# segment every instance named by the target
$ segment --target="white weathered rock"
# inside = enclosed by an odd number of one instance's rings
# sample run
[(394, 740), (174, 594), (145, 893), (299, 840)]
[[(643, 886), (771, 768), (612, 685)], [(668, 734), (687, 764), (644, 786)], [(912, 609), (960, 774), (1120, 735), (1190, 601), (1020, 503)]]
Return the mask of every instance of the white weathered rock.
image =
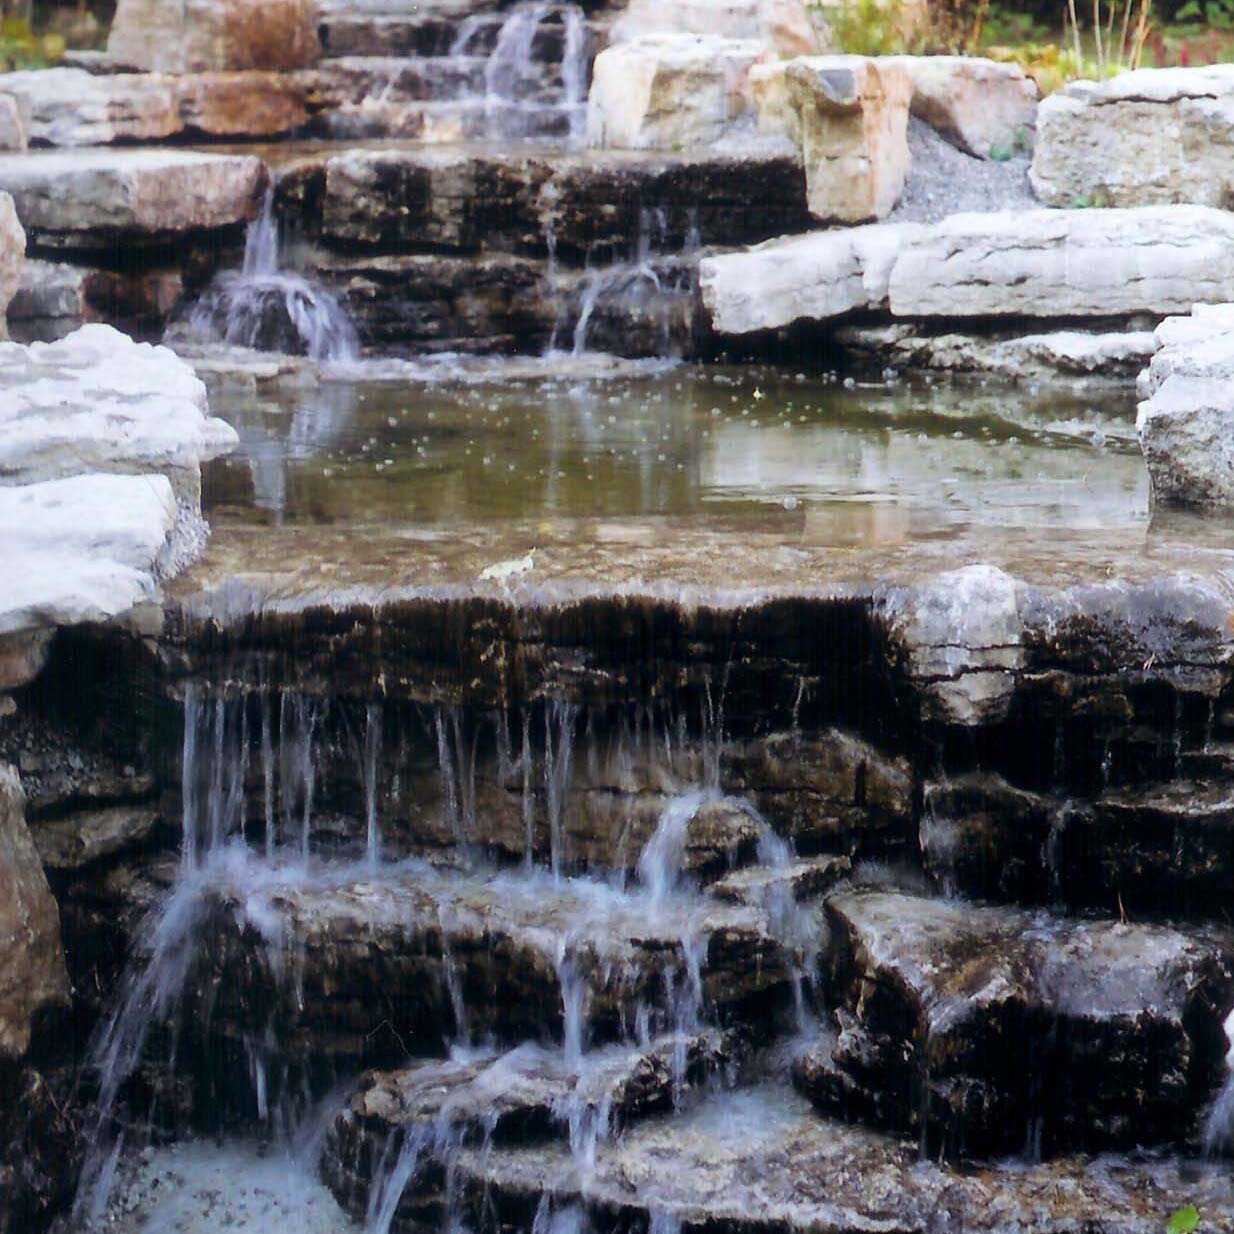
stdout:
[(718, 140), (733, 121), (749, 109), (748, 73), (765, 50), (761, 41), (686, 34), (649, 35), (608, 48), (596, 57), (588, 103), (587, 136), (590, 146), (631, 149), (670, 149), (709, 145)]
[(292, 70), (314, 63), (322, 53), (316, 32), (316, 10), (312, 0), (177, 0), (118, 0), (108, 42), (108, 53), (114, 61), (136, 68), (174, 73), (246, 69)]
[(307, 85), (295, 76), (261, 72), (207, 73), (176, 76), (161, 74), (92, 74), (78, 68), (62, 67), (0, 75), (0, 93), (16, 99), (25, 133), (40, 144), (63, 147), (104, 145), (116, 142), (149, 142), (185, 135), (266, 137), (283, 134), (305, 123)]
[(826, 221), (861, 222), (885, 217), (899, 200), (909, 168), (907, 126), (912, 87), (905, 70), (885, 61), (857, 56), (800, 57), (785, 66), (787, 105), (792, 111), (806, 169), (808, 206), (813, 216)]
[(17, 215), (13, 200), (7, 193), (0, 192), (0, 341), (7, 337), (6, 324), (7, 310), (19, 287), (25, 258), (26, 237)]
[(28, 140), (18, 100), (10, 94), (0, 93), (0, 151), (11, 151), (24, 152), (27, 148)]
[(910, 674), (919, 681), (928, 706), (941, 721), (966, 727), (990, 723), (1004, 716), (1015, 687), (1014, 671), (1025, 665), (1024, 632), (1016, 580), (997, 567), (979, 564), (942, 574), (924, 583), (887, 594), (880, 603), (881, 616), (887, 624), (890, 639), (903, 648)]
[(25, 798), (15, 769), (0, 763), (0, 1060), (10, 1062), (22, 1059), (30, 1045), (32, 1022), (39, 1013), (51, 1007), (68, 1007), (70, 990), (61, 941), (59, 911), (25, 821)]
[(819, 23), (812, 19), (816, 9), (809, 9), (799, 0), (636, 0), (632, 0), (612, 27), (610, 43), (614, 45), (656, 33), (689, 34), (747, 40), (762, 40), (782, 56), (816, 54), (825, 50)]
[(704, 303), (717, 333), (732, 335), (782, 328), (801, 320), (826, 320), (855, 310), (886, 306), (891, 269), (901, 250), (925, 230), (920, 224), (874, 224), (770, 241), (744, 252), (705, 258), (700, 265), (700, 283)]
[(1045, 203), (1069, 208), (1079, 203), (1118, 206), (1129, 206), (1189, 202), (1224, 207), (1234, 188), (1234, 65), (1226, 64), (1198, 68), (1144, 69), (1099, 82), (1073, 82), (1043, 101), (1038, 112), (1038, 129), (1031, 177), (1034, 190)]
[(1036, 120), (1038, 92), (1035, 83), (1018, 65), (969, 56), (901, 56), (888, 61), (903, 69), (913, 84), (911, 111), (961, 149), (980, 158), (1011, 151), (1030, 139)]
[(1137, 432), (1150, 475), (1154, 499), (1162, 504), (1201, 507), (1234, 507), (1234, 304), (1210, 307), (1198, 306), (1191, 316), (1167, 319), (1156, 332), (1160, 347), (1141, 379), (1141, 390), (1145, 397), (1138, 407)]
[(160, 474), (112, 475), (93, 473), (28, 485), (0, 486), (0, 527), (10, 529), (0, 550), (0, 571), (8, 581), (0, 601), (0, 635), (106, 619), (125, 612), (139, 602), (155, 600), (161, 561), (177, 522), (178, 508), (169, 478)]
[(1080, 377), (1132, 382), (1158, 346), (1152, 330), (1100, 332), (1068, 330), (1008, 336), (954, 333), (928, 334), (912, 323), (842, 326), (834, 336), (844, 347), (879, 364), (940, 371), (990, 374), (1013, 380), (1072, 380)]
[(24, 483), (93, 471), (114, 472), (183, 471), (195, 474), (201, 461), (231, 448), (237, 439), (233, 428), (208, 415), (206, 388), (190, 367), (167, 348), (137, 343), (107, 325), (91, 324), (52, 344), (0, 344), (0, 482)]
[(908, 317), (1022, 317), (1055, 318), (1117, 317), (1140, 313), (1160, 315), (1188, 310), (1195, 303), (1234, 300), (1234, 215), (1202, 206), (1171, 206), (1130, 210), (1034, 211), (960, 214), (944, 219), (903, 252), (891, 270), (890, 305), (893, 315)]
[(0, 156), (0, 189), (12, 195), (20, 219), (32, 242), (64, 248), (103, 248), (122, 240), (158, 239), (185, 232), (221, 228), (246, 222), (257, 215), (266, 181), (265, 167), (256, 157), (157, 149), (95, 149), (79, 151)]

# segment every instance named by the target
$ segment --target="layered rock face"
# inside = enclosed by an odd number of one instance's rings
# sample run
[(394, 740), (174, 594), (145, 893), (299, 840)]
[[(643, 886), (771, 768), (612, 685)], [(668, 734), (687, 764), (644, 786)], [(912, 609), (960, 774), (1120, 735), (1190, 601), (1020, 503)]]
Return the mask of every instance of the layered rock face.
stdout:
[(1035, 193), (1047, 204), (1063, 207), (1082, 205), (1134, 206), (1184, 202), (1228, 207), (1234, 167), (1234, 72), (1228, 64), (1201, 68), (1145, 70), (1118, 75), (1105, 82), (1078, 81), (1062, 88), (1042, 104), (1032, 172)]
[(18, 290), (25, 257), (26, 235), (19, 221), (12, 198), (6, 193), (0, 193), (0, 340), (7, 338), (6, 319), (7, 310)]
[(1158, 349), (1141, 378), (1141, 393), (1145, 396), (1137, 414), (1137, 431), (1152, 480), (1154, 497), (1164, 505), (1212, 508), (1234, 505), (1234, 405), (1229, 397), (1230, 377), (1234, 370), (1234, 311), (1228, 304), (1210, 308), (1198, 304), (1191, 316), (1166, 319), (1156, 332)]
[(305, 0), (194, 0), (171, 8), (154, 0), (124, 0), (118, 5), (108, 42), (108, 54), (119, 63), (138, 68), (169, 72), (247, 69), (290, 70), (313, 63), (321, 54), (315, 28), (315, 8)]

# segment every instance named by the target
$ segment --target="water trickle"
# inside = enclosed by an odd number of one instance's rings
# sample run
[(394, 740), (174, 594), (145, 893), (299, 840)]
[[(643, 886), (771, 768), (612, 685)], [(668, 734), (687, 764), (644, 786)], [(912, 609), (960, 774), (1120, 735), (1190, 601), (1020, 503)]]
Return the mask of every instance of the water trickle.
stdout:
[(576, 704), (554, 699), (549, 702), (545, 712), (545, 736), (544, 773), (546, 808), (549, 828), (551, 868), (555, 876), (560, 874), (567, 860), (567, 850), (565, 818), (574, 747), (574, 732), (579, 710)]
[(707, 797), (703, 790), (695, 790), (673, 798), (664, 807), (656, 829), (639, 858), (638, 873), (640, 880), (649, 891), (653, 908), (661, 907), (678, 887), (684, 867), (684, 861), (690, 826)]
[(280, 268), (279, 232), (271, 189), (266, 195), (260, 216), (249, 226), (242, 269), (219, 274), (188, 314), (186, 326), (190, 339), (303, 355), (319, 361), (348, 361), (359, 355), (359, 341), (349, 317), (334, 297), (297, 273)]
[(378, 816), (379, 775), (382, 738), (382, 710), (379, 703), (370, 702), (366, 709), (366, 722), (363, 775), (365, 799), (366, 831), (366, 855), (370, 866), (374, 867), (379, 863), (381, 845)]

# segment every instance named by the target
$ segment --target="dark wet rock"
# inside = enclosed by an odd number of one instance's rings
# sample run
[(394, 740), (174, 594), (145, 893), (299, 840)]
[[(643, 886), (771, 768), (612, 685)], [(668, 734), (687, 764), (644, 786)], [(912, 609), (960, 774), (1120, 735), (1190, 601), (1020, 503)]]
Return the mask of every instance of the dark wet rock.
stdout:
[(692, 900), (656, 908), (645, 896), (627, 897), (601, 886), (511, 875), (483, 877), (443, 874), (419, 865), (403, 876), (331, 887), (219, 888), (206, 903), (202, 987), (214, 990), (211, 1027), (226, 1034), (273, 1030), (289, 1054), (375, 1058), (436, 1049), (462, 1029), (474, 1036), (493, 1034), (498, 1040), (550, 1039), (561, 1032), (564, 981), (582, 983), (586, 1029), (599, 1040), (634, 1027), (640, 1005), (650, 1009), (653, 1025), (664, 1018), (668, 990), (690, 988), (695, 970), (702, 1006), (720, 1015), (752, 1000), (766, 1008), (788, 980), (784, 951), (769, 935), (764, 912)]
[(138, 806), (122, 806), (105, 809), (81, 811), (36, 823), (30, 834), (45, 868), (68, 874), (98, 861), (115, 857), (148, 844), (160, 822), (160, 813), (155, 809)]
[(63, 1066), (48, 1068), (0, 1062), (0, 1232), (18, 1234), (44, 1228), (70, 1202), (81, 1150), (78, 1120), (82, 1114), (73, 1091), (71, 1069)]
[(794, 732), (773, 734), (756, 741), (731, 744), (722, 754), (722, 777), (728, 791), (749, 795), (764, 815), (804, 853), (837, 848), (866, 852), (902, 848), (911, 838), (914, 781), (906, 760), (890, 758), (863, 740), (838, 730), (812, 734)]
[(25, 800), (16, 770), (0, 763), (0, 1063), (19, 1062), (27, 1052), (38, 1019), (51, 1009), (67, 1007), (70, 991), (61, 942), (60, 918), (25, 820)]
[(1005, 909), (876, 892), (836, 895), (828, 903), (832, 942), (829, 958), (837, 1028), (802, 1057), (794, 1070), (797, 1083), (824, 1108), (916, 1134), (946, 1153), (980, 1157), (1025, 1149), (1054, 1152), (1077, 1146), (1125, 1145), (1186, 1137), (1219, 1081), (1225, 1042), (1221, 1026), (1234, 994), (1228, 957), (1215, 943), (1162, 927), (1067, 921)]
[(400, 1071), (368, 1073), (327, 1134), (321, 1165), (323, 1176), (343, 1207), (359, 1218), (367, 1211), (373, 1184), (389, 1168), (396, 1146), (418, 1140), (425, 1160), (403, 1207), (413, 1212), (425, 1205), (424, 1191), (440, 1188), (441, 1156), (461, 1144), (517, 1144), (546, 1139), (572, 1140), (579, 1148), (590, 1133), (599, 1141), (652, 1113), (671, 1110), (688, 1088), (736, 1062), (740, 1052), (736, 1040), (713, 1031), (689, 1038), (660, 1038), (646, 1047), (615, 1045), (588, 1054), (578, 1063), (568, 1063), (561, 1053), (526, 1044), (506, 1053), (416, 1063)]
[(829, 856), (793, 859), (784, 866), (753, 865), (727, 875), (708, 886), (709, 893), (719, 899), (734, 903), (761, 906), (769, 904), (777, 897), (786, 897), (798, 902), (820, 898), (851, 872), (851, 862), (846, 856)]

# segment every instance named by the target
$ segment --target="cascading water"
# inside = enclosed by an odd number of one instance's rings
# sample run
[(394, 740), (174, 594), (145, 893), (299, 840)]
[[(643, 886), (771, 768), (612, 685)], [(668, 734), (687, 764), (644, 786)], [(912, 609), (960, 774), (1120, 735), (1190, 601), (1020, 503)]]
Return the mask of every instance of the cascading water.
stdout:
[(360, 350), (356, 330), (337, 299), (299, 274), (281, 268), (279, 227), (274, 208), (273, 189), (266, 195), (259, 217), (249, 226), (242, 269), (219, 274), (188, 314), (184, 332), (191, 341), (219, 342), (261, 350), (305, 355), (317, 361), (354, 361)]

